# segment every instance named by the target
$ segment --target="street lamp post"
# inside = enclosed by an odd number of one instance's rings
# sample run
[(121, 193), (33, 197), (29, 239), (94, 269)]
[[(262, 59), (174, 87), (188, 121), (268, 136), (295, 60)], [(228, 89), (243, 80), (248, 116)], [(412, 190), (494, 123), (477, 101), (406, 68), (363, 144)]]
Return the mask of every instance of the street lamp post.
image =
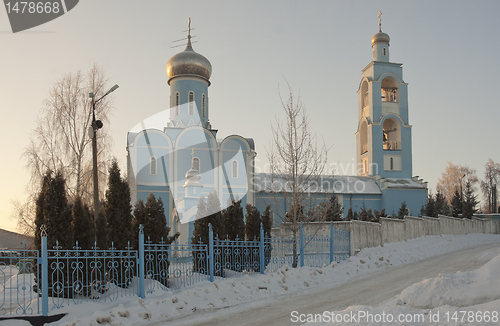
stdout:
[(120, 86), (114, 85), (111, 89), (107, 91), (104, 95), (97, 100), (93, 100), (95, 95), (93, 92), (89, 93), (89, 97), (92, 98), (92, 107), (93, 111), (92, 113), (93, 117), (92, 122), (92, 142), (93, 164), (93, 179), (94, 191), (93, 195), (94, 199), (94, 234), (95, 242), (97, 242), (97, 235), (96, 220), (97, 220), (100, 208), (98, 188), (98, 179), (97, 156), (97, 130), (102, 128), (103, 124), (100, 120), (96, 120), (95, 113), (95, 108), (96, 104), (109, 94), (114, 91)]

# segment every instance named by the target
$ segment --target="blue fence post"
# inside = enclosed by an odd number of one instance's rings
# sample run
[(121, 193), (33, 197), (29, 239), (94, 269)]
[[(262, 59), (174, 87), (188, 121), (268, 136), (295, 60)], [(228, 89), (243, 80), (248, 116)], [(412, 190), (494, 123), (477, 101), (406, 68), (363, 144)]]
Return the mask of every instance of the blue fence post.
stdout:
[[(41, 229), (42, 243), (41, 264), (42, 274), (41, 272), (42, 280), (41, 288), (42, 294), (42, 316), (48, 316), (48, 291), (49, 293), (48, 286), (48, 261), (47, 240), (47, 236), (46, 229), (45, 225), (42, 225)], [(40, 283), (39, 285), (39, 291), (40, 289)]]
[(213, 231), (211, 223), (209, 223), (209, 266), (210, 278), (210, 282), (214, 282), (214, 260), (213, 241), (214, 243), (213, 235)]
[(263, 225), (264, 224), (260, 223), (260, 235), (259, 250), (260, 256), (259, 254), (260, 260), (260, 274), (264, 274), (265, 265), (264, 260), (264, 234)]
[(300, 267), (303, 267), (304, 265), (304, 234), (303, 227), (303, 223), (301, 220), (300, 225)]
[(139, 281), (138, 296), (143, 299), (145, 298), (145, 267), (144, 246), (144, 228), (142, 224), (139, 227), (139, 263), (138, 261), (139, 267)]
[(334, 234), (333, 225), (333, 221), (331, 221), (330, 236), (330, 265), (333, 262), (334, 258)]

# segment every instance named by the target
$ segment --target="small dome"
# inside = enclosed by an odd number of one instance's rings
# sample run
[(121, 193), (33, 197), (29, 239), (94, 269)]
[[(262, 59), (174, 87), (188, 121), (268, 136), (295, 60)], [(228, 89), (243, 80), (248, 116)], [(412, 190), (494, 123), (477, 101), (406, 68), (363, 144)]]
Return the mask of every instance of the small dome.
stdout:
[(185, 177), (186, 181), (184, 185), (184, 187), (191, 186), (195, 186), (202, 187), (202, 185), (200, 182), (201, 176), (200, 172), (196, 169), (192, 167), (191, 169), (186, 172)]
[(373, 36), (371, 42), (372, 40), (372, 45), (379, 43), (384, 43), (389, 44), (390, 40), (390, 39), (389, 35), (385, 33), (380, 31)]
[(169, 59), (167, 63), (166, 69), (169, 79), (169, 84), (171, 79), (176, 77), (183, 76), (193, 76), (200, 77), (204, 79), (208, 82), (211, 76), (212, 68), (209, 60), (202, 55), (195, 52), (191, 45), (190, 37), (188, 37), (188, 43), (186, 49), (182, 52), (176, 54)]

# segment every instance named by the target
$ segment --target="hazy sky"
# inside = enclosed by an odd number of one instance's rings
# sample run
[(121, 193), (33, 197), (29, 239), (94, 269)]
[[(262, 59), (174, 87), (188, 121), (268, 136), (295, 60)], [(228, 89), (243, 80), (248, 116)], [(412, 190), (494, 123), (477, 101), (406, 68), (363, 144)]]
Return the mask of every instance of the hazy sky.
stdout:
[(23, 199), (25, 186), (29, 179), (21, 154), (27, 145), (39, 110), (53, 83), (65, 73), (89, 70), (95, 62), (105, 69), (111, 85), (119, 84), (120, 88), (113, 93), (115, 106), (109, 126), (114, 140), (114, 153), (125, 172), (126, 134), (136, 123), (169, 107), (169, 90), (165, 68), (168, 59), (184, 47), (172, 48), (172, 41), (185, 37), (188, 17), (192, 19), (193, 49), (210, 59), (213, 69), (209, 94), (211, 124), (221, 138), (233, 134), (254, 138), (260, 167), (266, 160), (271, 135), (270, 124), (281, 111), (278, 88), (285, 89), (285, 77), (296, 93), (300, 93), (311, 117), (311, 126), (330, 148), (330, 163), (351, 164), (355, 161), (355, 134), (357, 127), (357, 93), (362, 69), (372, 60), (371, 36), (378, 31), (377, 11), (382, 11), (382, 30), (390, 35), (390, 62), (403, 63), (403, 78), (409, 85), (409, 112), (413, 133), (413, 174), (425, 179), (433, 190), (448, 161), (476, 168), (481, 179), (487, 158), (500, 162), (498, 124), (500, 120), (499, 95), (495, 89), (500, 71), (499, 57), (500, 49), (500, 1), (246, 1), (165, 1), (84, 0), (62, 17), (24, 32), (12, 34), (5, 9), (0, 8), (0, 95), (3, 126), (0, 132), (3, 154), (0, 163), (0, 228), (14, 230), (16, 222), (10, 219), (13, 199)]

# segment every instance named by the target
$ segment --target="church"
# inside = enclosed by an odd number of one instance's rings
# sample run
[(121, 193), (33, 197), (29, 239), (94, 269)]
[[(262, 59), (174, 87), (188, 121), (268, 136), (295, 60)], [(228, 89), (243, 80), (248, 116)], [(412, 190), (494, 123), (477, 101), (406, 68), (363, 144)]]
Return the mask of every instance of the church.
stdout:
[[(233, 200), (241, 199), (243, 208), (247, 204), (255, 205), (261, 213), (269, 203), (274, 212), (288, 211), (290, 204), (285, 193), (271, 193), (266, 185), (272, 179), (268, 173), (254, 173), (255, 147), (253, 139), (237, 135), (229, 135), (224, 138), (218, 138), (218, 130), (213, 128), (209, 118), (210, 110), (208, 91), (212, 67), (208, 59), (193, 50), (189, 29), (185, 50), (172, 56), (168, 61), (166, 67), (170, 89), (170, 107), (162, 130), (144, 126), (140, 132), (129, 132), (127, 136), (128, 174), (133, 204), (140, 199), (145, 202), (150, 193), (163, 200), (167, 222), (173, 233), (180, 232), (180, 243), (188, 243), (194, 228), (198, 200), (202, 196), (206, 199), (209, 193), (216, 191), (223, 209)], [(390, 36), (382, 31), (379, 17), (379, 31), (372, 38), (373, 60), (363, 69), (358, 90), (358, 121), (356, 133), (356, 159), (358, 170), (356, 176), (320, 176), (319, 187), (310, 195), (316, 203), (329, 199), (333, 193), (343, 206), (345, 218), (349, 207), (358, 211), (363, 207), (381, 210), (385, 208), (387, 215), (397, 211), (405, 201), (411, 215), (417, 216), (427, 197), (427, 183), (413, 175), (411, 127), (409, 120), (407, 85), (402, 78), (402, 64), (390, 62), (389, 57)], [(275, 214), (276, 225), (282, 219)]]
[(162, 130), (146, 127), (141, 132), (129, 132), (127, 136), (127, 163), (128, 177), (133, 205), (139, 199), (145, 202), (150, 193), (162, 199), (168, 224), (172, 233), (180, 232), (180, 243), (188, 243), (193, 232), (199, 198), (203, 196), (205, 201), (210, 193), (216, 191), (223, 209), (233, 200), (242, 200), (241, 205), (254, 204), (253, 192), (249, 185), (253, 174), (254, 160), (256, 154), (253, 139), (235, 135), (229, 135), (222, 139), (218, 139), (218, 131), (212, 127), (210, 120), (210, 108), (208, 91), (212, 69), (211, 64), (208, 59), (193, 50), (189, 31), (185, 50), (176, 54), (168, 60), (166, 68), (170, 90), (170, 108), (165, 116), (165, 126)]
[[(356, 151), (357, 175), (353, 176), (336, 175), (332, 176), (325, 175), (318, 178), (316, 187), (312, 187), (306, 197), (304, 210), (309, 211), (329, 199), (333, 192), (344, 208), (343, 216), (346, 217), (349, 208), (359, 212), (364, 207), (380, 211), (384, 208), (387, 215), (397, 213), (402, 203), (405, 202), (411, 216), (418, 216), (427, 198), (427, 183), (412, 173), (412, 140), (411, 135), (412, 127), (409, 123), (409, 116), (407, 84), (402, 77), (402, 64), (391, 62), (389, 54), (390, 36), (382, 31), (379, 12), (379, 30), (371, 39), (373, 60), (362, 70), (361, 79), (358, 90), (358, 121), (356, 133)], [(278, 194), (269, 190), (269, 185), (273, 182), (271, 174), (255, 174), (254, 185), (256, 206), (261, 213), (269, 203), (275, 212), (288, 212), (292, 201), (286, 193)], [(275, 222), (279, 223), (283, 218), (275, 218)]]

